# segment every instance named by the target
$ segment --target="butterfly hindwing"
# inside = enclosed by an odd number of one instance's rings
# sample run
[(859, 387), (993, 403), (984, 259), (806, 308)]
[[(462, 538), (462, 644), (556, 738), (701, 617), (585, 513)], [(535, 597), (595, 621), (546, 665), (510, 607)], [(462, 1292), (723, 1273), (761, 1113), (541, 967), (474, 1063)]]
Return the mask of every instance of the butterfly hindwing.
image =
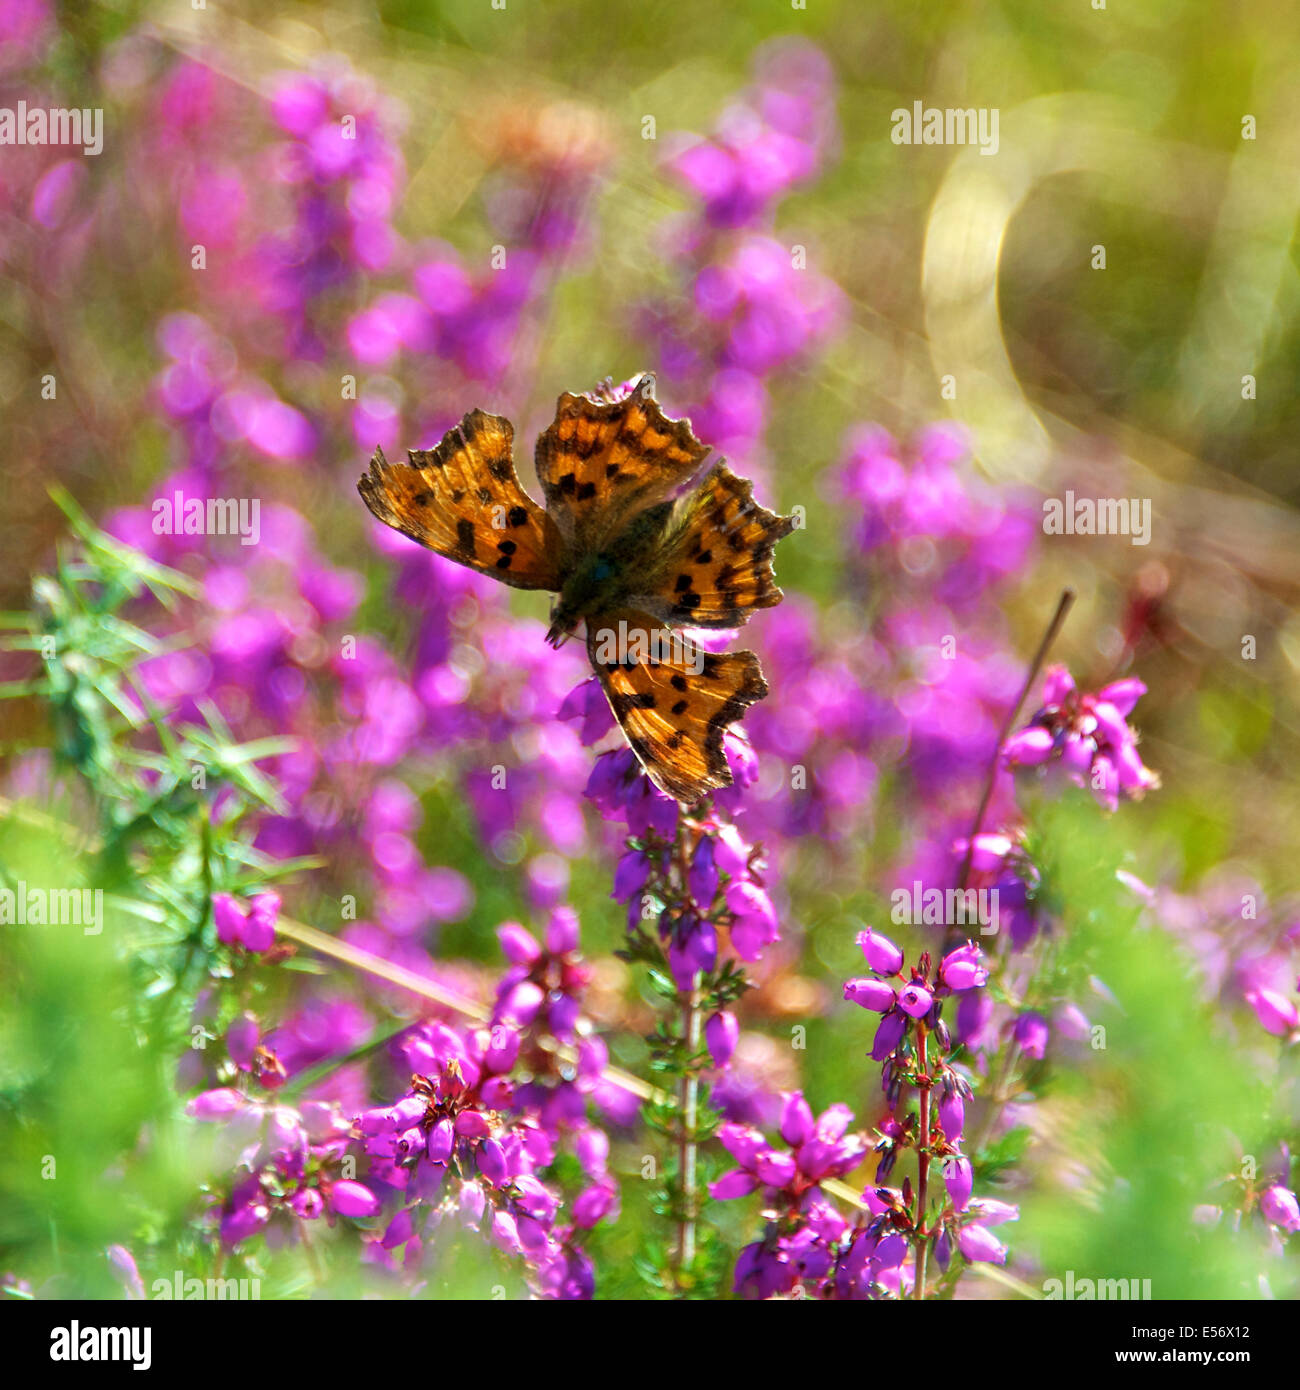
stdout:
[(753, 501), (751, 481), (737, 477), (721, 462), (712, 469), (696, 491), (679, 501), (665, 529), (663, 545), (642, 576), (646, 589), (630, 601), (665, 624), (706, 628), (735, 628), (744, 623), (755, 609), (776, 606), (783, 598), (771, 568), (775, 543), (794, 528), (794, 519), (769, 512)]
[(569, 393), (559, 396), (555, 420), (538, 438), (534, 459), (549, 514), (576, 549), (593, 550), (615, 535), (632, 516), (668, 499), (697, 472), (710, 449), (695, 438), (688, 421), (667, 419), (654, 396), (654, 378), (647, 373), (625, 399), (612, 402)]
[(661, 791), (691, 806), (712, 789), (732, 783), (723, 744), (726, 727), (743, 716), (748, 706), (769, 693), (758, 659), (753, 652), (708, 653), (679, 633), (671, 632), (647, 614), (630, 610), (591, 618), (588, 622), (588, 654), (623, 732), (642, 766)]
[(561, 560), (565, 548), (553, 520), (521, 489), (512, 458), (513, 427), (507, 419), (476, 410), (467, 415), (433, 450), (408, 452), (409, 462), (389, 462), (379, 449), (357, 487), (368, 507), (379, 520), (444, 556), (521, 589), (557, 589), (561, 582)]

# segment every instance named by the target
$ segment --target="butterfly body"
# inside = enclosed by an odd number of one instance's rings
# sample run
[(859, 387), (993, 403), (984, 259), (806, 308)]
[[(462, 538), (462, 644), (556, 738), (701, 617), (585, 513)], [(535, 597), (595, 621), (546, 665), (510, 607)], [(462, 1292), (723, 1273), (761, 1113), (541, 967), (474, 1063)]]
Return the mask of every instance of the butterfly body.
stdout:
[(407, 464), (392, 464), (378, 451), (358, 489), (375, 517), (448, 558), (521, 588), (548, 589), (556, 593), (547, 640), (557, 646), (585, 625), (589, 657), (628, 742), (659, 788), (689, 804), (730, 780), (722, 735), (767, 688), (754, 653), (706, 653), (681, 628), (738, 628), (754, 608), (774, 606), (782, 597), (771, 570), (772, 548), (795, 524), (754, 504), (751, 484), (718, 463), (699, 476), (707, 451), (684, 421), (667, 419), (654, 398), (654, 377), (644, 374), (625, 396), (606, 391), (559, 397), (555, 420), (538, 439), (535, 458), (547, 508), (539, 508), (518, 483), (512, 455), (513, 429), (505, 419), (474, 410), (431, 451), (412, 451)]
[(575, 554), (569, 562), (561, 565), (562, 583), (552, 616), (550, 640), (554, 643), (553, 635), (571, 635), (580, 623), (598, 614), (612, 612), (624, 607), (646, 585), (640, 580), (652, 562), (673, 504), (663, 503), (651, 508), (633, 518), (624, 529), (599, 551)]

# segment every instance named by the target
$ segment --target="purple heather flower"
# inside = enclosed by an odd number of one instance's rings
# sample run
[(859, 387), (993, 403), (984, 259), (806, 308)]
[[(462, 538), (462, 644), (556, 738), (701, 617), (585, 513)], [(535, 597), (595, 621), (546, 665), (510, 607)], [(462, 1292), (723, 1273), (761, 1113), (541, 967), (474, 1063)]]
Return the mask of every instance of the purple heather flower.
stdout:
[(693, 855), (688, 876), (688, 887), (692, 899), (702, 911), (707, 911), (712, 903), (717, 891), (719, 874), (715, 860), (714, 839), (706, 834), (700, 840)]
[(973, 1170), (970, 1159), (958, 1153), (947, 1159), (943, 1166), (944, 1181), (955, 1210), (960, 1211), (964, 1210), (970, 1201), (973, 1188)]
[(598, 679), (592, 676), (578, 685), (564, 698), (555, 717), (561, 722), (581, 721), (580, 739), (583, 746), (589, 746), (597, 742), (613, 727), (614, 719), (610, 706)]
[(796, 1172), (796, 1160), (791, 1154), (768, 1150), (757, 1155), (755, 1159), (755, 1171), (762, 1182), (773, 1187), (784, 1187), (792, 1181)]
[(230, 894), (218, 893), (212, 897), (212, 911), (218, 939), (226, 945), (241, 944), (244, 926), (244, 914), (236, 901)]
[(755, 884), (746, 881), (733, 879), (726, 888), (726, 902), (733, 916), (731, 939), (733, 948), (741, 959), (750, 962), (759, 961), (764, 947), (779, 940), (780, 934), (775, 910), (767, 893)]
[(1137, 751), (1136, 735), (1125, 719), (1147, 687), (1135, 677), (1111, 684), (1096, 694), (1080, 694), (1065, 668), (1054, 665), (1044, 675), (1044, 705), (1027, 728), (1013, 735), (1004, 746), (1003, 758), (1010, 767), (1041, 765), (1059, 750), (1066, 775), (1077, 785), (1089, 787), (1101, 804), (1114, 811), (1121, 795), (1136, 799), (1159, 784), (1159, 777), (1144, 766)]
[(486, 1115), (476, 1110), (462, 1110), (453, 1121), (454, 1132), (460, 1137), (473, 1139), (488, 1139), (492, 1132), (492, 1127)]
[(245, 1012), (232, 1021), (227, 1030), (226, 1037), (227, 1054), (240, 1070), (246, 1071), (251, 1069), (260, 1036), (260, 1026), (257, 1019), (251, 1013)]
[(144, 1286), (135, 1261), (130, 1252), (120, 1244), (109, 1245), (106, 1252), (114, 1275), (122, 1285), (129, 1299), (142, 1301), (146, 1296)]
[(1073, 679), (1063, 665), (1055, 665), (1047, 668), (1044, 674), (1043, 699), (1046, 706), (1062, 705), (1068, 697), (1075, 693), (1076, 687)]
[(296, 1215), (305, 1220), (317, 1220), (324, 1214), (325, 1207), (324, 1200), (320, 1192), (314, 1188), (302, 1188), (290, 1200), (290, 1205)]
[(494, 1187), (500, 1187), (509, 1177), (509, 1166), (500, 1142), (490, 1137), (483, 1140), (476, 1152), (476, 1161), (479, 1172)]
[(508, 1072), (514, 1067), (520, 1048), (520, 1035), (518, 1031), (502, 1025), (498, 1025), (490, 1030), (490, 1039), (489, 1044), (483, 1055), (483, 1067), (489, 1074), (498, 1074)]
[(1300, 1026), (1300, 1012), (1291, 1000), (1274, 990), (1266, 988), (1256, 988), (1245, 993), (1245, 1000), (1255, 1012), (1257, 1018), (1266, 1031), (1277, 1036), (1285, 1036)]
[(256, 1234), (269, 1223), (271, 1215), (269, 1207), (260, 1199), (238, 1204), (222, 1216), (220, 1227), (220, 1237), (223, 1244), (231, 1248)]
[(426, 1148), (427, 1157), (431, 1163), (444, 1165), (449, 1162), (455, 1145), (455, 1128), (452, 1120), (444, 1116), (436, 1121), (429, 1129)]
[(971, 1200), (966, 1209), (982, 1225), (995, 1225), (1019, 1219), (1020, 1212), (1018, 1206), (995, 1199), (987, 1198), (976, 1198)]
[(573, 1200), (571, 1211), (574, 1223), (581, 1228), (591, 1228), (607, 1217), (618, 1212), (618, 1190), (612, 1180), (606, 1178), (593, 1183), (581, 1191)]
[(1126, 718), (1132, 711), (1138, 699), (1147, 693), (1147, 687), (1140, 679), (1133, 677), (1114, 682), (1101, 689), (1096, 696), (1097, 700), (1113, 707), (1121, 718)]
[(784, 1253), (769, 1249), (763, 1241), (744, 1247), (737, 1258), (733, 1284), (733, 1292), (759, 1300), (766, 1300), (776, 1294), (788, 1291), (793, 1285), (795, 1273), (790, 1267)]
[(899, 991), (898, 998), (899, 1008), (910, 1017), (919, 1019), (924, 1017), (933, 1009), (934, 999), (930, 991), (921, 984), (914, 982), (909, 984)]
[(955, 991), (961, 991), (983, 986), (987, 983), (988, 973), (979, 947), (970, 942), (944, 956), (940, 966), (939, 978), (942, 986)]
[(278, 894), (272, 892), (255, 895), (251, 900), (244, 933), (243, 944), (250, 951), (265, 951), (274, 944), (275, 926), (281, 902)]
[(1056, 739), (1049, 729), (1031, 726), (1009, 737), (1003, 746), (1002, 755), (1008, 763), (1014, 766), (1036, 766), (1046, 761), (1055, 749)]
[(538, 961), (542, 954), (542, 948), (530, 932), (518, 922), (508, 921), (501, 924), (497, 930), (498, 939), (503, 953), (508, 961), (515, 965), (530, 967)]
[(971, 1048), (981, 1048), (989, 1041), (987, 1036), (994, 1012), (993, 1001), (987, 992), (982, 990), (971, 990), (959, 995), (955, 1033), (956, 1039)]
[(885, 937), (869, 928), (857, 935), (857, 943), (862, 950), (871, 969), (889, 977), (898, 974), (903, 965), (904, 955), (902, 949)]
[(185, 1109), (191, 1117), (204, 1121), (225, 1119), (236, 1112), (241, 1110), (249, 1103), (245, 1097), (237, 1091), (229, 1088), (220, 1088), (204, 1092), (190, 1100)]
[(733, 823), (727, 822), (718, 828), (716, 835), (709, 838), (714, 845), (713, 851), (717, 868), (733, 877), (745, 874), (748, 870), (752, 847), (741, 836)]
[(897, 1009), (883, 1015), (874, 1038), (871, 1053), (872, 1060), (881, 1061), (892, 1054), (906, 1032), (907, 1022), (906, 1016)]
[(734, 1014), (728, 1011), (717, 1011), (709, 1017), (705, 1025), (705, 1039), (714, 1067), (721, 1068), (727, 1066), (734, 1054), (739, 1035), (739, 1024)]
[(546, 998), (545, 990), (531, 980), (524, 980), (515, 985), (498, 1001), (496, 1015), (499, 1019), (511, 1021), (521, 1027), (527, 1027), (535, 1020)]
[(961, 1138), (964, 1126), (965, 1112), (964, 1100), (960, 1092), (956, 1089), (941, 1096), (938, 1107), (940, 1123), (948, 1140), (955, 1143)]
[(855, 977), (846, 981), (843, 988), (843, 998), (872, 1011), (884, 1013), (895, 1004), (895, 991), (887, 982), (869, 977)]
[(669, 942), (668, 955), (675, 982), (683, 990), (691, 988), (697, 974), (711, 972), (717, 965), (717, 932), (711, 921), (688, 914), (682, 920)]
[(892, 1210), (901, 1210), (905, 1206), (901, 1190), (885, 1186), (870, 1186), (863, 1192), (863, 1201), (868, 1211), (875, 1215), (883, 1215)]
[[(613, 890), (610, 896), (615, 902), (625, 902), (638, 897), (646, 883), (651, 867), (651, 862), (643, 852), (638, 850), (629, 850), (620, 857), (615, 869)], [(639, 916), (639, 902), (634, 904)]]
[(1024, 1053), (1031, 1058), (1040, 1059), (1044, 1058), (1050, 1035), (1050, 1028), (1045, 1018), (1040, 1014), (1031, 1011), (1022, 1014), (1018, 1017), (1014, 1029), (1014, 1039)]
[(274, 943), (275, 925), (280, 905), (279, 895), (274, 893), (259, 894), (252, 897), (246, 913), (232, 895), (220, 893), (212, 895), (212, 908), (218, 939), (228, 945), (239, 945), (252, 952), (266, 951)]
[(1260, 1210), (1266, 1220), (1288, 1231), (1300, 1231), (1300, 1204), (1295, 1193), (1281, 1184), (1274, 1184), (1265, 1190), (1260, 1196)]
[(724, 736), (724, 751), (733, 780), (733, 794), (753, 785), (759, 775), (759, 762), (748, 737), (738, 726), (729, 727)]
[(1008, 1249), (981, 1225), (974, 1224), (963, 1227), (959, 1236), (959, 1247), (963, 1256), (971, 1262), (987, 1262), (1001, 1264), (1005, 1263)]
[(580, 921), (578, 915), (571, 907), (561, 906), (554, 909), (548, 919), (545, 935), (547, 951), (554, 956), (568, 955), (578, 950), (580, 943)]
[(788, 1094), (785, 1098), (780, 1125), (780, 1133), (785, 1142), (793, 1147), (797, 1147), (813, 1138), (816, 1132), (816, 1124), (810, 1107), (801, 1092), (796, 1091)]
[(747, 1196), (756, 1190), (759, 1184), (757, 1173), (733, 1168), (709, 1185), (710, 1195), (716, 1200), (731, 1200)]
[(1065, 1002), (1058, 1008), (1053, 1017), (1053, 1025), (1061, 1035), (1074, 1041), (1081, 1041), (1089, 1036), (1091, 1026), (1087, 1018), (1077, 1006), (1069, 1002)]

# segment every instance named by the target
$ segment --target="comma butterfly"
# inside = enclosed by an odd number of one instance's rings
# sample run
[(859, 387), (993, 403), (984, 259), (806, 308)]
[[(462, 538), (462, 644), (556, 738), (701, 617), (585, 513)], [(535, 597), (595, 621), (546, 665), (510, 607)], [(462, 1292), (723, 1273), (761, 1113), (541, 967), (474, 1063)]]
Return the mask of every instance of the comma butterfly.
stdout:
[(540, 508), (519, 485), (512, 456), (513, 429), (508, 420), (475, 409), (431, 451), (409, 451), (409, 463), (390, 463), (378, 449), (358, 488), (373, 516), (443, 556), (522, 589), (555, 591), (547, 641), (557, 647), (585, 623), (588, 654), (622, 730), (644, 769), (660, 789), (686, 805), (732, 780), (722, 745), (726, 728), (769, 691), (754, 652), (708, 653), (678, 628), (729, 629), (742, 625), (753, 610), (781, 602), (771, 566), (774, 544), (794, 528), (794, 518), (778, 516), (754, 503), (751, 483), (733, 474), (722, 461), (702, 470), (709, 449), (694, 437), (689, 421), (667, 419), (654, 395), (655, 377), (644, 373), (625, 395), (604, 386), (591, 393), (560, 395), (555, 419), (537, 440), (535, 462), (546, 505)]

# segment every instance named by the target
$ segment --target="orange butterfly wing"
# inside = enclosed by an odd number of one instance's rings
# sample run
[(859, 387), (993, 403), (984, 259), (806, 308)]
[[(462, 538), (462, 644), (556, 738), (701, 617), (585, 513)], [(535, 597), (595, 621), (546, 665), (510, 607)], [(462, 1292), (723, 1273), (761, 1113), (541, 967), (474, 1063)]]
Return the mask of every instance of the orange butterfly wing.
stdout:
[(695, 438), (688, 421), (667, 419), (654, 396), (655, 377), (645, 373), (628, 396), (613, 403), (567, 392), (558, 398), (555, 419), (539, 437), (534, 457), (548, 512), (576, 551), (592, 553), (617, 534), (632, 517), (669, 498), (698, 471), (710, 449)]
[(588, 654), (624, 735), (645, 771), (660, 789), (683, 804), (692, 805), (709, 791), (732, 783), (723, 745), (726, 727), (743, 716), (748, 706), (769, 693), (758, 659), (753, 652), (709, 653), (641, 611), (621, 610), (588, 621)]
[(512, 457), (513, 429), (508, 420), (475, 409), (431, 451), (409, 451), (409, 463), (391, 462), (377, 449), (368, 474), (359, 479), (358, 490), (374, 517), (441, 555), (521, 589), (558, 589), (564, 544), (554, 522), (521, 488)]
[(697, 491), (680, 499), (665, 529), (664, 540), (657, 556), (637, 581), (646, 587), (628, 602), (668, 625), (719, 629), (739, 627), (755, 609), (775, 606), (784, 597), (774, 578), (772, 559), (775, 543), (794, 528), (794, 519), (769, 512), (753, 501), (751, 481), (737, 477), (721, 462), (711, 470)]

